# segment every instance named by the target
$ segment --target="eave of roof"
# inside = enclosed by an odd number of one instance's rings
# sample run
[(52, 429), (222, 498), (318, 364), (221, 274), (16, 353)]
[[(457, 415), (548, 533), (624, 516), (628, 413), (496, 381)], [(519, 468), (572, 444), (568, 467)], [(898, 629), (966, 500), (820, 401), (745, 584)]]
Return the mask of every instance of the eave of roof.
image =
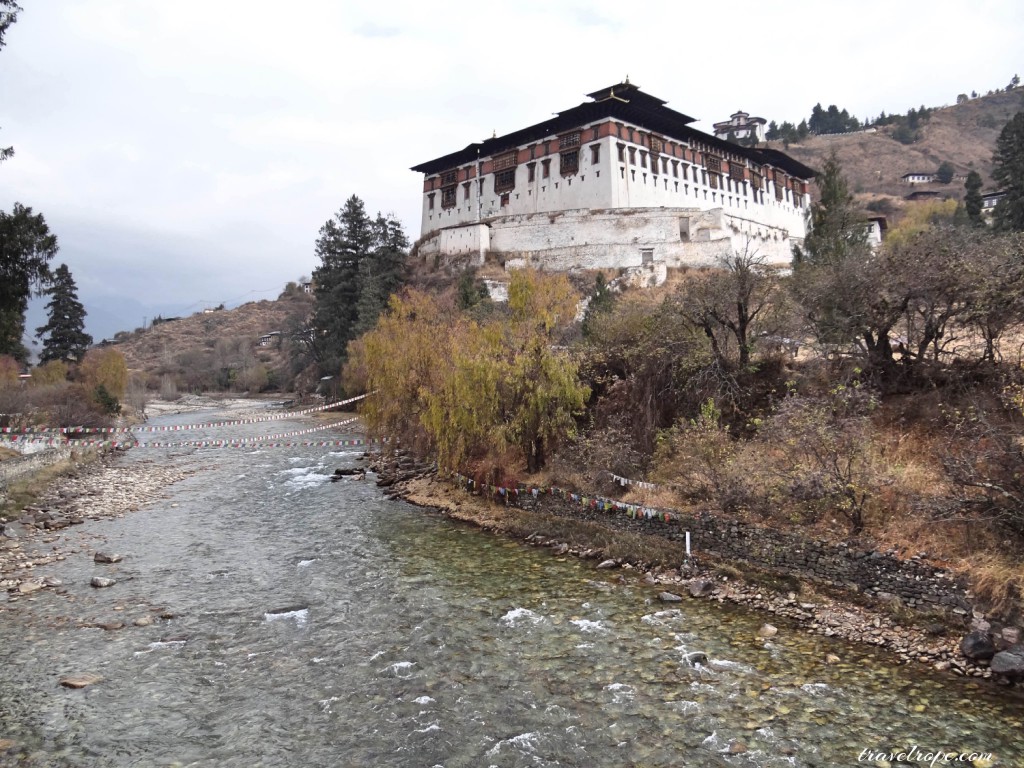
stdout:
[(463, 149), (414, 166), (411, 170), (429, 175), (454, 168), (534, 142), (553, 137), (560, 133), (611, 118), (621, 120), (676, 139), (690, 139), (701, 142), (717, 150), (747, 157), (757, 163), (773, 165), (795, 176), (808, 179), (817, 174), (813, 169), (776, 150), (745, 148), (690, 127), (694, 118), (666, 107), (665, 101), (640, 91), (636, 85), (621, 83), (589, 94), (593, 101), (587, 102), (559, 113), (553, 118), (517, 131), (470, 144)]

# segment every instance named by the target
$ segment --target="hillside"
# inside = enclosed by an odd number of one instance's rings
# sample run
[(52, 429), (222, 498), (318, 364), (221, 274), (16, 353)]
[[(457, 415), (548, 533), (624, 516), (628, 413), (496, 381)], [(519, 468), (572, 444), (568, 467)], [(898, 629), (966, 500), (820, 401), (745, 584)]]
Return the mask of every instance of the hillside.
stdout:
[(786, 148), (778, 141), (768, 145), (781, 149), (809, 166), (820, 169), (830, 153), (835, 152), (854, 191), (868, 199), (879, 196), (902, 199), (914, 189), (935, 191), (957, 197), (963, 195), (963, 183), (959, 180), (947, 185), (936, 183), (911, 187), (901, 182), (901, 176), (911, 172), (934, 172), (942, 162), (949, 161), (959, 174), (965, 175), (972, 170), (980, 172), (986, 192), (993, 189), (991, 162), (996, 140), (1005, 123), (1024, 107), (1024, 88), (973, 99), (963, 104), (934, 109), (929, 120), (922, 122), (920, 140), (906, 146), (892, 138), (893, 126), (883, 126), (874, 133), (859, 132), (847, 134), (812, 136), (799, 143), (792, 143)]
[[(144, 330), (118, 334), (114, 347), (123, 353), (131, 372), (140, 376), (150, 389), (160, 389), (165, 392), (216, 389), (252, 390), (275, 389), (290, 382), (294, 374), (290, 369), (294, 342), (289, 336), (305, 326), (313, 305), (313, 297), (296, 290), (273, 301), (251, 302), (230, 310), (207, 311), (176, 319), (163, 320)], [(258, 337), (275, 332), (281, 333), (267, 346), (257, 346)]]

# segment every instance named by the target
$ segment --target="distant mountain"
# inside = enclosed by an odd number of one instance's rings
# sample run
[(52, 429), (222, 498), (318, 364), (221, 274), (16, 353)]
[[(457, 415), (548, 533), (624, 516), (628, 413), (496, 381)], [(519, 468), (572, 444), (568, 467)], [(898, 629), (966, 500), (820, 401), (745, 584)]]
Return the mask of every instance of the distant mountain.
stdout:
[(781, 142), (771, 142), (769, 146), (781, 149), (812, 168), (820, 169), (828, 155), (835, 152), (853, 191), (869, 200), (881, 196), (902, 200), (913, 190), (927, 190), (961, 198), (964, 192), (962, 179), (949, 184), (931, 183), (913, 187), (902, 182), (901, 177), (908, 173), (934, 173), (943, 162), (950, 161), (958, 175), (964, 176), (973, 169), (982, 176), (985, 191), (993, 189), (991, 161), (997, 137), (1005, 124), (1024, 107), (1024, 87), (968, 100), (961, 104), (933, 109), (930, 119), (920, 122), (920, 138), (912, 144), (902, 144), (893, 137), (895, 126), (881, 127), (872, 132), (811, 136), (799, 143), (790, 143), (787, 149)]

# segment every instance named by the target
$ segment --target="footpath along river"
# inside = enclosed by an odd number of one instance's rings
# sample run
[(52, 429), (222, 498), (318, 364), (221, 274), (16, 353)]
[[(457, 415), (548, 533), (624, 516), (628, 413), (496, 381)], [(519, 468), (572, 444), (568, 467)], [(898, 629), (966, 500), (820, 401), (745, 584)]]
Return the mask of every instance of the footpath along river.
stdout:
[[(384, 496), (371, 480), (329, 483), (334, 468), (356, 465), (361, 449), (319, 447), (177, 448), (132, 450), (120, 463), (154, 459), (196, 471), (139, 512), (66, 529), (59, 545), (68, 560), (38, 569), (65, 582), (66, 595), (47, 590), (10, 604), (0, 618), (0, 739), (14, 744), (0, 754), (0, 766), (319, 766), (411, 767), (616, 766), (817, 766), (884, 765), (874, 753), (991, 752), (995, 766), (1024, 766), (1024, 702), (1003, 689), (921, 668), (899, 667), (884, 650), (853, 647), (776, 620), (780, 632), (768, 641), (756, 636), (764, 616), (691, 599), (669, 608), (657, 602), (657, 589), (579, 561), (489, 535)], [(248, 437), (307, 426), (281, 421), (175, 434), (180, 439)], [(100, 674), (104, 680), (79, 691), (62, 688), (58, 679), (72, 673)], [(155, 424), (209, 421), (226, 415), (209, 413), (159, 417)], [(94, 564), (95, 550), (125, 554), (115, 566)], [(90, 588), (95, 574), (117, 579), (109, 589)], [(706, 652), (708, 662), (691, 666), (687, 653)], [(344, 439), (351, 434), (323, 431), (313, 439)], [(124, 621), (115, 631), (81, 625)], [(146, 627), (132, 622), (165, 613)]]

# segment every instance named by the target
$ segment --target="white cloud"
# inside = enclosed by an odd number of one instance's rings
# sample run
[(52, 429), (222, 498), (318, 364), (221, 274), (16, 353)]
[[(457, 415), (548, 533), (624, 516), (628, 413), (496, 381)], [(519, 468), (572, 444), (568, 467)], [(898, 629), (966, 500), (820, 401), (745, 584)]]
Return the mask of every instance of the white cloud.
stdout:
[(353, 193), (362, 197), (370, 211), (396, 212), (413, 238), (418, 237), (420, 178), (407, 168), (491, 135), (516, 130), (584, 101), (584, 94), (626, 77), (708, 126), (740, 107), (769, 119), (799, 121), (816, 102), (838, 104), (859, 117), (954, 101), (957, 93), (1001, 87), (1022, 66), (1015, 60), (1024, 28), (1024, 6), (1011, 0), (938, 0), (927, 5), (870, 0), (857, 4), (802, 0), (773, 3), (736, 0), (718, 10), (675, 2), (523, 2), (367, 3), (297, 0), (293, 3), (192, 0), (54, 0), (27, 5), (0, 56), (0, 145), (14, 144), (18, 155), (0, 168), (0, 207), (19, 200), (43, 212), (64, 243), (61, 255), (82, 285), (163, 301), (193, 302), (283, 284), (315, 266), (312, 245), (321, 224)]

